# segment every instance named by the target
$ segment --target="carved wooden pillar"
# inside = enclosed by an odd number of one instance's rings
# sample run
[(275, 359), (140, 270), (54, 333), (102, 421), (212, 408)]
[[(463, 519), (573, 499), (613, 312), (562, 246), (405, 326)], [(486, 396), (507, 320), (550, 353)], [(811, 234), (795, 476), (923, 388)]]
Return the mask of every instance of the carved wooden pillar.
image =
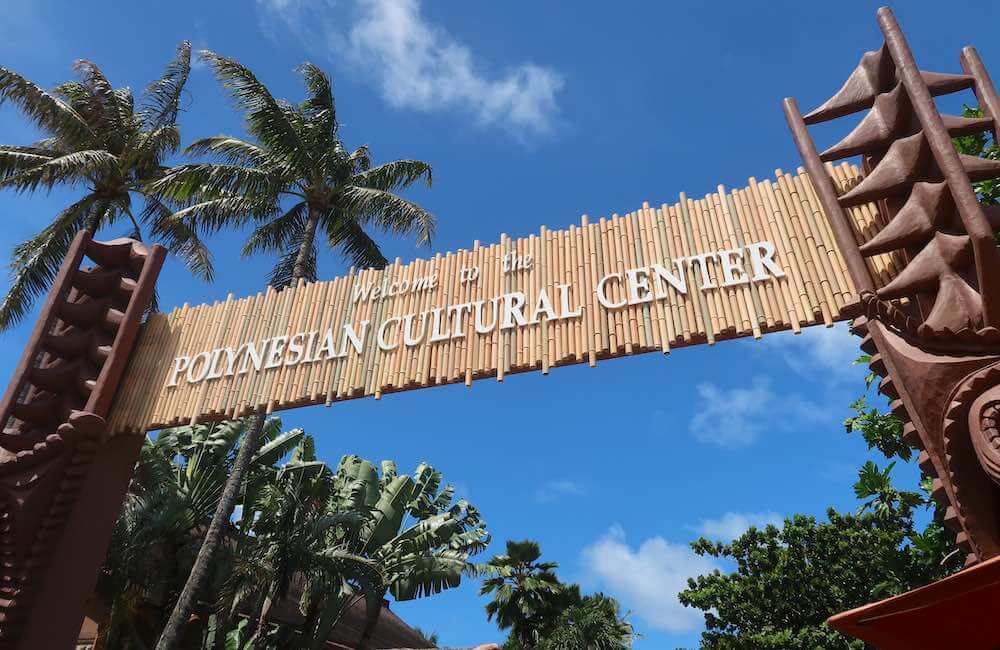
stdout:
[[(785, 113), (795, 140), (835, 232), (859, 296), (853, 330), (863, 338), (861, 347), (871, 355), (871, 368), (883, 378), (879, 389), (890, 398), (892, 411), (905, 422), (904, 441), (920, 449), (919, 466), (933, 481), (933, 496), (946, 508), (945, 523), (955, 532), (958, 546), (966, 552), (967, 566), (983, 566), (902, 596), (832, 618), (830, 624), (884, 648), (940, 647), (940, 638), (949, 638), (948, 647), (998, 647), (1000, 631), (969, 622), (991, 620), (1000, 592), (1000, 579), (995, 576), (1000, 558), (1000, 257), (994, 235), (999, 225), (995, 211), (980, 206), (971, 182), (1000, 177), (1000, 162), (956, 153), (951, 137), (997, 129), (997, 94), (976, 51), (966, 47), (961, 60), (968, 75), (920, 71), (891, 10), (882, 7), (877, 18), (886, 41), (880, 49), (866, 53), (843, 87), (826, 103), (803, 117), (792, 99), (785, 99)], [(818, 154), (806, 126), (867, 110), (855, 128), (838, 143)], [(981, 119), (939, 114), (933, 97), (972, 88), (985, 112)], [(837, 192), (824, 164), (859, 154), (865, 158), (866, 175), (855, 187)], [(875, 234), (856, 232), (843, 211), (868, 203), (878, 203), (885, 223)], [(872, 277), (863, 259), (893, 251), (906, 263), (895, 278), (885, 284)], [(962, 622), (945, 610), (961, 602)], [(950, 616), (952, 627), (941, 622)]]
[[(93, 241), (87, 233), (80, 233), (74, 240), (0, 406), (0, 567), (0, 649), (71, 648), (80, 628), (85, 601), (92, 592), (142, 441), (140, 435), (108, 439), (106, 420), (164, 259), (165, 249), (125, 239), (102, 243)], [(94, 265), (82, 267), (88, 257)]]

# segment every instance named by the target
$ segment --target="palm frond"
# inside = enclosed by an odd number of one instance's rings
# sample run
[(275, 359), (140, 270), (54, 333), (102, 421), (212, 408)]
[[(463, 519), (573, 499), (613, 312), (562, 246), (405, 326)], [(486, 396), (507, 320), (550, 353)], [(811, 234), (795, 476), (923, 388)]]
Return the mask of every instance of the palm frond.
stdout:
[(33, 147), (6, 146), (0, 146), (0, 180), (3, 180), (51, 160), (57, 155), (53, 152)]
[(94, 137), (94, 133), (83, 117), (66, 103), (17, 73), (7, 68), (0, 67), (0, 102), (9, 101), (23, 111), (29, 119), (44, 131), (69, 142), (80, 144), (88, 142)]
[(360, 268), (384, 268), (388, 262), (375, 241), (356, 222), (345, 219), (328, 219), (323, 220), (329, 245), (333, 248), (339, 248), (354, 265)]
[(308, 62), (300, 66), (298, 70), (303, 77), (309, 95), (306, 101), (301, 106), (302, 111), (311, 128), (315, 129), (316, 137), (312, 138), (313, 143), (323, 149), (328, 148), (334, 137), (339, 127), (330, 79), (319, 67)]
[(261, 198), (249, 196), (228, 196), (202, 201), (186, 207), (175, 212), (171, 218), (189, 222), (189, 226), (201, 228), (211, 233), (227, 226), (240, 226), (250, 221), (267, 219), (278, 213), (280, 208), (277, 202), (268, 197)]
[(143, 96), (143, 107), (140, 113), (147, 130), (153, 132), (164, 126), (175, 124), (180, 108), (180, 97), (190, 73), (191, 45), (189, 41), (183, 41), (178, 45), (175, 56), (168, 64), (162, 76), (147, 86)]
[(305, 214), (307, 206), (305, 202), (298, 202), (283, 215), (263, 224), (255, 229), (248, 238), (242, 250), (242, 256), (249, 256), (258, 252), (274, 252), (287, 251), (291, 240), (305, 227)]
[(214, 155), (231, 164), (273, 168), (268, 152), (259, 146), (231, 136), (214, 136), (197, 140), (188, 146), (185, 151), (188, 155)]
[(132, 151), (136, 174), (140, 181), (147, 181), (162, 175), (161, 161), (168, 156), (176, 152), (180, 145), (180, 129), (175, 125), (165, 125), (151, 131), (142, 132), (141, 140)]
[(40, 186), (50, 189), (55, 185), (61, 183), (75, 184), (92, 180), (96, 177), (117, 173), (117, 158), (109, 152), (101, 150), (85, 150), (71, 153), (50, 159), (38, 165), (9, 176), (0, 181), (0, 189), (10, 188), (20, 191), (34, 191)]
[(409, 187), (420, 179), (425, 179), (428, 188), (432, 185), (432, 169), (430, 165), (422, 161), (416, 160), (398, 160), (366, 170), (355, 175), (350, 183), (361, 187), (384, 191), (398, 191)]
[(281, 104), (273, 97), (267, 87), (258, 80), (248, 68), (235, 60), (224, 57), (209, 51), (201, 51), (200, 56), (212, 66), (220, 83), (229, 90), (232, 97), (245, 112), (249, 132), (257, 138), (270, 149), (284, 158), (302, 174), (308, 175), (311, 166), (308, 157), (308, 150), (288, 119), (288, 115)]
[(48, 290), (76, 233), (84, 227), (96, 198), (92, 195), (88, 195), (61, 212), (51, 224), (33, 238), (16, 247), (11, 265), (12, 273), (11, 285), (0, 306), (0, 331), (9, 329), (23, 319), (35, 298)]
[(159, 179), (149, 184), (147, 190), (170, 201), (185, 201), (195, 197), (212, 197), (241, 195), (256, 197), (264, 196), (277, 197), (281, 188), (275, 184), (273, 176), (267, 169), (215, 163), (199, 163), (178, 166), (165, 174)]
[(91, 124), (96, 125), (98, 134), (104, 136), (121, 132), (124, 128), (124, 124), (119, 99), (113, 86), (96, 64), (88, 60), (81, 59), (74, 62), (74, 69), (79, 73), (91, 95), (96, 101), (101, 113), (91, 117)]
[[(298, 280), (295, 269), (303, 238), (303, 230), (298, 230), (289, 242), (288, 248), (271, 270), (269, 281), (270, 285), (278, 289), (291, 285)], [(317, 252), (314, 240), (309, 246), (304, 263), (305, 268), (301, 278), (307, 282), (314, 282), (317, 278)]]
[(349, 214), (360, 224), (372, 223), (384, 231), (402, 235), (416, 235), (418, 245), (429, 245), (435, 229), (435, 220), (433, 215), (414, 203), (386, 191), (356, 186), (350, 186), (343, 189), (343, 208), (345, 213)]
[(363, 145), (348, 155), (346, 159), (350, 164), (350, 173), (354, 174), (366, 171), (371, 168), (371, 156), (369, 146)]
[(214, 275), (214, 269), (209, 248), (199, 237), (197, 231), (185, 220), (172, 218), (172, 211), (154, 196), (145, 196), (146, 206), (139, 219), (151, 225), (151, 235), (156, 238), (184, 262), (191, 273), (200, 278), (212, 282)]

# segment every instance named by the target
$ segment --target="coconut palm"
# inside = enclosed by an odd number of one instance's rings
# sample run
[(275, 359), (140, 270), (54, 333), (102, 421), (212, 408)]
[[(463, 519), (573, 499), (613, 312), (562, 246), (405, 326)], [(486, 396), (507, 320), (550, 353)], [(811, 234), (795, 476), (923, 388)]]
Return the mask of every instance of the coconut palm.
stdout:
[(579, 593), (569, 594), (554, 572), (559, 564), (552, 562), (540, 562), (541, 553), (539, 544), (531, 540), (517, 542), (509, 540), (506, 544), (506, 553), (495, 556), (479, 569), (487, 576), (480, 590), (481, 595), (493, 594), (493, 599), (485, 606), (489, 621), (496, 617), (499, 629), (510, 629), (511, 639), (525, 648), (534, 647), (555, 624), (560, 613), (563, 600), (579, 601)]
[(0, 306), (0, 331), (15, 325), (25, 316), (37, 296), (47, 291), (76, 233), (82, 229), (94, 234), (125, 221), (128, 235), (141, 240), (143, 230), (183, 259), (193, 274), (211, 280), (212, 268), (208, 251), (186, 223), (169, 218), (172, 211), (146, 191), (146, 184), (164, 174), (164, 160), (178, 149), (180, 137), (177, 124), (181, 95), (190, 70), (190, 44), (183, 42), (161, 78), (148, 85), (137, 108), (130, 88), (114, 88), (96, 64), (80, 59), (75, 66), (80, 78), (47, 91), (14, 71), (0, 67), (0, 103), (7, 101), (19, 108), (46, 136), (29, 146), (0, 145), (0, 187), (22, 192), (48, 191), (57, 185), (83, 189), (83, 196), (62, 210), (44, 229), (14, 249), (11, 264), (12, 284)]
[(300, 67), (308, 98), (298, 106), (274, 99), (266, 87), (242, 63), (205, 51), (200, 56), (212, 65), (218, 78), (244, 112), (251, 141), (223, 135), (201, 139), (187, 147), (188, 154), (214, 156), (218, 161), (178, 166), (153, 185), (166, 200), (185, 205), (173, 218), (187, 227), (209, 231), (252, 224), (254, 228), (243, 248), (244, 256), (264, 251), (280, 256), (269, 277), (273, 286), (282, 287), (297, 279), (315, 280), (317, 276), (317, 240), (345, 254), (352, 263), (361, 267), (384, 267), (386, 260), (370, 231), (415, 236), (418, 244), (428, 244), (434, 230), (434, 217), (418, 205), (395, 194), (421, 180), (431, 183), (431, 167), (419, 160), (399, 160), (374, 166), (367, 145), (348, 152), (341, 140), (330, 79), (315, 65), (307, 63)]
[[(207, 51), (200, 53), (244, 113), (251, 141), (222, 135), (200, 140), (187, 147), (188, 154), (216, 156), (215, 162), (191, 164), (174, 169), (150, 186), (162, 200), (181, 207), (171, 219), (182, 230), (213, 232), (228, 227), (256, 226), (244, 246), (244, 254), (267, 252), (280, 255), (269, 276), (272, 286), (280, 287), (317, 277), (317, 237), (325, 238), (327, 245), (344, 253), (354, 263), (361, 266), (384, 266), (387, 261), (366, 228), (394, 234), (413, 234), (421, 244), (429, 243), (434, 227), (434, 217), (419, 206), (395, 194), (421, 180), (431, 183), (431, 166), (417, 160), (401, 160), (373, 167), (367, 146), (348, 152), (341, 141), (330, 79), (317, 67), (308, 63), (300, 67), (308, 97), (299, 105), (277, 100), (249, 69), (236, 61)], [(238, 458), (184, 589), (158, 643), (157, 650), (176, 649), (180, 635), (206, 579), (223, 527), (233, 512), (237, 489), (265, 418), (258, 414), (242, 445), (247, 454)]]

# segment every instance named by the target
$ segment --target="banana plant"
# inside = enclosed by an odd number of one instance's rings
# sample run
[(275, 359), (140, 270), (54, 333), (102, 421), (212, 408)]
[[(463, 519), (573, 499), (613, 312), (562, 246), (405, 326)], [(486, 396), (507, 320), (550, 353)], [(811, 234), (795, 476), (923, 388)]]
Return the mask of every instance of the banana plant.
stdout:
[(419, 464), (412, 476), (399, 474), (395, 462), (382, 461), (380, 476), (373, 464), (356, 456), (346, 456), (341, 459), (335, 474), (330, 506), (332, 512), (362, 511), (365, 516), (360, 526), (341, 542), (345, 551), (354, 557), (367, 558), (375, 570), (364, 583), (347, 585), (357, 591), (353, 599), (364, 598), (367, 605), (367, 621), (357, 647), (366, 648), (377, 623), (383, 599), (388, 592), (399, 602), (435, 594), (459, 585), (463, 574), (474, 569), (468, 558), (486, 548), (490, 538), (485, 524), (476, 508), (463, 499), (454, 502), (454, 488), (450, 485), (442, 488), (442, 474), (426, 463)]

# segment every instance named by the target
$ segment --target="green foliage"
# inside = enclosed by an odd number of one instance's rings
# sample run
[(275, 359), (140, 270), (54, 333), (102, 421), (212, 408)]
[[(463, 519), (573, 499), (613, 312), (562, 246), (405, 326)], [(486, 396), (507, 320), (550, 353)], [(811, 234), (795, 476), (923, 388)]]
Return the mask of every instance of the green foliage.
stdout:
[[(262, 442), (240, 487), (241, 515), (232, 521), (221, 551), (214, 560), (212, 577), (197, 614), (209, 623), (202, 628), (202, 647), (248, 648), (252, 647), (319, 648), (349, 605), (361, 598), (368, 604), (368, 635), (378, 618), (386, 593), (402, 600), (426, 596), (459, 585), (463, 572), (472, 571), (467, 558), (483, 549), (489, 537), (478, 511), (464, 500), (454, 500), (451, 486), (443, 486), (441, 473), (422, 463), (412, 475), (399, 475), (393, 462), (382, 462), (382, 476), (369, 461), (346, 455), (334, 470), (316, 458), (314, 440), (299, 429), (281, 432), (279, 420), (271, 419), (262, 430)], [(112, 613), (102, 630), (113, 648), (145, 647), (157, 634), (184, 581), (201, 540), (201, 534), (216, 509), (225, 482), (251, 420), (169, 429), (144, 444), (123, 512), (117, 525), (98, 589)], [(299, 625), (278, 624), (270, 619), (271, 607), (279, 601), (298, 603), (305, 620)]]
[(82, 60), (75, 64), (79, 77), (48, 92), (14, 71), (0, 67), (0, 103), (8, 102), (20, 109), (46, 137), (28, 146), (0, 145), (0, 188), (23, 192), (49, 191), (57, 186), (82, 189), (83, 196), (61, 211), (46, 227), (14, 249), (10, 266), (12, 284), (0, 306), (0, 331), (14, 325), (24, 317), (36, 297), (47, 291), (75, 234), (82, 229), (93, 233), (124, 224), (128, 235), (141, 240), (144, 231), (180, 257), (195, 275), (210, 280), (213, 274), (209, 253), (192, 229), (169, 219), (171, 211), (146, 190), (148, 183), (164, 176), (164, 161), (181, 144), (177, 120), (183, 89), (190, 71), (190, 44), (183, 42), (161, 78), (148, 85), (136, 107), (130, 88), (114, 88), (96, 64)]
[(539, 544), (533, 540), (517, 541), (507, 540), (506, 553), (492, 557), (480, 570), (487, 576), (480, 590), (481, 595), (493, 595), (492, 600), (485, 606), (489, 621), (496, 618), (498, 627), (503, 630), (510, 629), (510, 639), (529, 648), (550, 631), (565, 601), (566, 587), (558, 579), (555, 573), (558, 564), (553, 562), (540, 562), (541, 553)]
[[(776, 649), (811, 648), (863, 650), (864, 643), (844, 636), (824, 625), (828, 616), (930, 583), (961, 568), (961, 557), (942, 523), (943, 514), (929, 495), (930, 481), (921, 481), (921, 492), (899, 489), (892, 482), (892, 472), (898, 461), (910, 462), (914, 454), (902, 439), (903, 423), (893, 415), (868, 406), (865, 394), (851, 405), (856, 414), (844, 421), (848, 433), (861, 433), (869, 448), (878, 450), (889, 462), (883, 469), (870, 459), (860, 468), (853, 492), (861, 502), (856, 514), (842, 514), (830, 508), (825, 523), (799, 514), (785, 520), (782, 527), (751, 528), (732, 543), (713, 542), (703, 538), (691, 543), (696, 553), (727, 560), (735, 565), (733, 572), (696, 576), (679, 595), (681, 603), (705, 611), (705, 627), (701, 647), (708, 649)], [(921, 531), (914, 518), (930, 513), (930, 521)], [(870, 373), (865, 381), (867, 393), (876, 375)], [(854, 363), (866, 364), (871, 360), (864, 355)]]
[(538, 646), (539, 650), (627, 650), (631, 648), (635, 634), (631, 625), (624, 620), (616, 600), (601, 593), (597, 593), (582, 598), (579, 602), (566, 609), (556, 622), (553, 630)]
[(622, 650), (630, 648), (632, 641), (637, 635), (621, 613), (617, 601), (600, 593), (582, 597), (578, 585), (561, 583), (555, 573), (556, 562), (540, 562), (541, 552), (537, 542), (526, 540), (521, 542), (507, 541), (505, 554), (495, 556), (487, 563), (476, 568), (486, 577), (480, 591), (481, 595), (493, 594), (492, 600), (485, 606), (489, 620), (496, 618), (499, 629), (510, 629), (510, 634), (504, 646), (505, 650)]
[[(150, 604), (174, 599), (184, 582), (201, 538), (201, 533), (212, 515), (248, 424), (245, 419), (227, 422), (175, 428), (163, 431), (154, 439), (147, 439), (143, 445), (123, 509), (116, 523), (104, 567), (99, 577), (97, 589), (111, 612), (104, 628), (111, 648), (137, 641), (157, 631), (163, 622), (158, 615), (149, 616)], [(288, 454), (301, 439), (301, 430), (297, 435), (281, 434), (279, 420), (268, 421), (263, 433), (266, 444), (281, 455)], [(252, 461), (250, 474), (255, 482), (263, 475), (273, 474), (272, 461), (258, 453)], [(220, 585), (232, 561), (232, 555), (225, 552), (218, 562), (212, 585), (213, 591)]]
[(849, 406), (856, 413), (845, 420), (844, 425), (848, 433), (860, 433), (868, 445), (868, 449), (877, 449), (887, 458), (897, 457), (908, 462), (912, 456), (912, 449), (902, 440), (903, 423), (899, 418), (890, 413), (880, 413), (878, 409), (869, 407), (865, 396), (861, 396)]
[(419, 244), (429, 244), (435, 225), (433, 216), (416, 204), (395, 194), (422, 180), (431, 185), (431, 166), (419, 160), (400, 160), (373, 167), (368, 147), (347, 151), (341, 140), (330, 79), (317, 67), (308, 63), (299, 68), (308, 96), (298, 105), (273, 98), (267, 87), (239, 62), (205, 50), (201, 54), (244, 114), (251, 141), (223, 135), (201, 139), (188, 146), (186, 153), (213, 157), (216, 161), (178, 166), (151, 186), (161, 200), (178, 208), (171, 221), (187, 229), (211, 232), (227, 227), (254, 226), (242, 254), (275, 253), (279, 258), (271, 273), (271, 285), (281, 288), (301, 278), (313, 282), (317, 277), (317, 240), (340, 251), (358, 267), (383, 267), (387, 261), (370, 232), (415, 236)]
[[(984, 131), (952, 139), (959, 153), (977, 156), (993, 160), (1000, 160), (1000, 149), (989, 131)], [(986, 205), (1000, 205), (1000, 182), (996, 178), (974, 183), (973, 185), (980, 202)], [(982, 117), (982, 109), (963, 106), (962, 117)]]
[(428, 633), (418, 627), (414, 626), (413, 629), (427, 644), (432, 646), (437, 647), (439, 641), (439, 636), (435, 633)]
[(913, 508), (923, 505), (928, 505), (920, 493), (895, 489), (890, 474), (896, 463), (891, 461), (882, 471), (873, 461), (867, 461), (859, 471), (859, 477), (854, 486), (855, 496), (861, 500), (867, 499), (859, 508), (858, 512), (871, 511), (876, 517), (888, 521), (908, 522), (912, 520)]
[(730, 560), (737, 568), (729, 574), (717, 572), (688, 580), (688, 588), (679, 594), (682, 604), (704, 610), (706, 628), (702, 636), (702, 649), (752, 648), (770, 649), (812, 648), (862, 650), (864, 643), (844, 637), (824, 624), (826, 617), (889, 595), (911, 589), (946, 575), (950, 567), (942, 567), (936, 548), (929, 553), (915, 542), (904, 546), (906, 533), (896, 520), (871, 514), (845, 515), (829, 509), (826, 523), (799, 514), (785, 520), (782, 527), (753, 528), (729, 544), (700, 539), (691, 544), (697, 554)]

